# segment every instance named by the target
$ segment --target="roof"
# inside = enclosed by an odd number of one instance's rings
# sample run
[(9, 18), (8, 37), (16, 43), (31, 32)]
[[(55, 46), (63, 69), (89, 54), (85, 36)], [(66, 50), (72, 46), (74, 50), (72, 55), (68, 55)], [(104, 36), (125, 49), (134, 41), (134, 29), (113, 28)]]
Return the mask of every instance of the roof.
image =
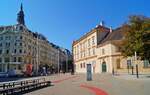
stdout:
[(118, 28), (113, 31), (111, 32), (113, 33), (111, 33), (107, 36), (105, 40), (103, 40), (103, 42), (107, 41), (116, 40), (122, 40), (124, 38), (125, 34), (125, 33), (127, 30), (129, 26), (128, 25), (124, 25)]
[(123, 40), (125, 35), (126, 30), (124, 29), (128, 29), (126, 28), (130, 26), (124, 25), (116, 29), (110, 33), (108, 35), (99, 45), (112, 41), (114, 42), (115, 41)]
[(90, 35), (98, 31), (101, 32), (106, 32), (110, 31), (110, 29), (104, 26), (100, 25), (97, 26), (97, 27), (93, 29), (89, 32), (87, 33), (83, 36), (78, 39), (79, 40), (73, 41), (73, 45), (77, 44), (79, 42)]

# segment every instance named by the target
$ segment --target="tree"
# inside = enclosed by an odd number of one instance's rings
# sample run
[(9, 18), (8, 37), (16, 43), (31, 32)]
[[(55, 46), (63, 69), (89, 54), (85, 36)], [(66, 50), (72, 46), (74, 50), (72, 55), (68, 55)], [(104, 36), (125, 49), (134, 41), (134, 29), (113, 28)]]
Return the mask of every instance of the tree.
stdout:
[(150, 57), (150, 18), (144, 16), (140, 16), (134, 15), (135, 16), (130, 16), (129, 18), (129, 22), (125, 25), (128, 26), (125, 30), (126, 31), (125, 34), (125, 39), (123, 40), (122, 51), (123, 55), (126, 56), (133, 56), (135, 51), (137, 52), (138, 56), (139, 56), (143, 59), (148, 59), (149, 61)]

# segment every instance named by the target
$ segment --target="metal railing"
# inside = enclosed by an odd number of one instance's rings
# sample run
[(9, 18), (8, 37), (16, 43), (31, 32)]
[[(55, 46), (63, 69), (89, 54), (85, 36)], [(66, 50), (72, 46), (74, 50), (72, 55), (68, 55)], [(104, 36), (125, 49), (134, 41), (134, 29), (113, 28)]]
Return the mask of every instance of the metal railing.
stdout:
[(0, 95), (16, 95), (22, 93), (20, 94), (24, 93), (27, 93), (32, 91), (38, 89), (45, 87), (47, 87), (51, 85), (51, 81), (46, 81), (46, 79), (44, 78), (37, 78), (39, 79), (34, 79), (19, 81), (15, 81), (3, 83), (0, 84)]

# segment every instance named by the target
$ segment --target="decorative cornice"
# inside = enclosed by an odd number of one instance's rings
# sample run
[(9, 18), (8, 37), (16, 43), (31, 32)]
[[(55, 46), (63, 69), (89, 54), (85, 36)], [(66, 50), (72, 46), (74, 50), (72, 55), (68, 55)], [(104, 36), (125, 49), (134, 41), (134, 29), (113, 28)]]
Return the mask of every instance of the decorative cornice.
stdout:
[(93, 58), (97, 58), (97, 55), (93, 55), (95, 56), (92, 56), (80, 59), (74, 62), (76, 62), (85, 61)]

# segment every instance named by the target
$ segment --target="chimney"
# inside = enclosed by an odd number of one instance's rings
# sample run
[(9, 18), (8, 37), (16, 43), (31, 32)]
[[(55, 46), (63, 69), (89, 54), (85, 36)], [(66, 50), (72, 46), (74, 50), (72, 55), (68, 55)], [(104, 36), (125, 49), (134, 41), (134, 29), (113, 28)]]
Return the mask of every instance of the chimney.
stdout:
[(96, 29), (98, 26), (99, 25), (96, 25)]
[(112, 33), (112, 27), (110, 27), (110, 33)]
[(100, 24), (102, 26), (104, 26), (104, 21), (101, 21)]

